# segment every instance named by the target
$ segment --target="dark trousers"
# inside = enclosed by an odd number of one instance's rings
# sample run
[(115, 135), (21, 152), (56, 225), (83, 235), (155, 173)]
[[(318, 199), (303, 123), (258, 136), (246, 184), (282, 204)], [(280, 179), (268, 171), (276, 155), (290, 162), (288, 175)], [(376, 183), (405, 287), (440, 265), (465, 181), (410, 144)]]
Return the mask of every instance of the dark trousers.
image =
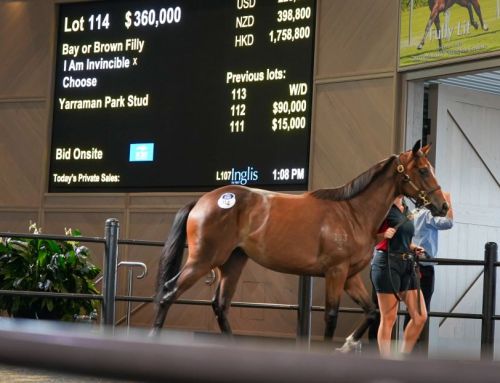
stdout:
[[(380, 323), (380, 315), (377, 311), (376, 318), (372, 323), (369, 328), (368, 333), (369, 343), (375, 345), (373, 346), (377, 346), (377, 336), (378, 330)], [(374, 287), (372, 285), (372, 296), (373, 304), (374, 302), (376, 308), (379, 309), (377, 295)]]
[[(425, 305), (428, 313), (430, 312), (430, 308), (431, 300), (434, 290), (435, 276), (434, 270), (434, 266), (425, 266), (421, 265), (419, 269), (420, 269), (421, 278), (420, 281), (421, 290), (425, 301)], [(408, 323), (411, 317), (407, 314), (404, 321), (404, 329)]]
[[(435, 279), (434, 270), (434, 266), (420, 266), (421, 280), (421, 290), (425, 301), (425, 305), (428, 313), (430, 312), (430, 307), (432, 295), (434, 291), (434, 285)], [(428, 354), (428, 346), (429, 320), (422, 331), (413, 351), (413, 353), (417, 353), (423, 356)], [(405, 329), (410, 320), (410, 316), (406, 314), (404, 322), (404, 327)]]

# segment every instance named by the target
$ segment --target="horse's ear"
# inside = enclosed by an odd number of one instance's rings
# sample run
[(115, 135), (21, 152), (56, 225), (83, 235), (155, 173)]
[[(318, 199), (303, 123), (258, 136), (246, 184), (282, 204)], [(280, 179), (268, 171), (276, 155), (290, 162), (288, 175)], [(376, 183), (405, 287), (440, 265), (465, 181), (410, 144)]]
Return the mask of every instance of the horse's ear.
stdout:
[(412, 149), (413, 156), (416, 156), (421, 147), (421, 142), (419, 139), (415, 144)]
[(432, 142), (431, 144), (429, 144), (425, 146), (422, 149), (422, 151), (426, 157), (429, 152), (432, 146)]

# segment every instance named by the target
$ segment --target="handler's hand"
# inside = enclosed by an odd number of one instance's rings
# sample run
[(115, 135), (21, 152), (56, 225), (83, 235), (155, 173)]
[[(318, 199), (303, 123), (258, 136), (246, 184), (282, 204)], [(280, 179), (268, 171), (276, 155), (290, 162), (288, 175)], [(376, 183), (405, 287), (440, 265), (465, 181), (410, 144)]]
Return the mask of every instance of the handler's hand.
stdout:
[(391, 239), (394, 235), (396, 233), (396, 229), (394, 228), (388, 228), (384, 233), (384, 238), (389, 239)]
[(420, 258), (425, 258), (425, 249), (423, 247), (419, 246), (415, 246), (413, 250), (419, 259)]

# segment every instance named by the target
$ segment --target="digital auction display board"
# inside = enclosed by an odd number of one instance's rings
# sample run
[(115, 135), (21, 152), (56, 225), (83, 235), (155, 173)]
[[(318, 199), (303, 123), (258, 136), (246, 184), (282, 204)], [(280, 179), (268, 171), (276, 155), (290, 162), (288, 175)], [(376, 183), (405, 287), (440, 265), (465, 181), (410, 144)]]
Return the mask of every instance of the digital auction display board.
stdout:
[(315, 18), (316, 3), (311, 0), (134, 0), (60, 4), (54, 89), (52, 138), (48, 192), (202, 191), (228, 184), (237, 184), (287, 190), (307, 189), (311, 113)]

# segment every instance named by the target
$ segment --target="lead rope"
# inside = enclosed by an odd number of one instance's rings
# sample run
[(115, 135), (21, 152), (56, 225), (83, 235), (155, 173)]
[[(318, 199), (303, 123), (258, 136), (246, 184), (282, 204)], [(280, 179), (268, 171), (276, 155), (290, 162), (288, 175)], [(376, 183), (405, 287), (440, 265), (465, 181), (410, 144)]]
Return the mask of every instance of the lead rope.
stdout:
[[(399, 303), (401, 300), (400, 296), (398, 294), (395, 289), (392, 277), (391, 267), (390, 260), (390, 247), (391, 239), (387, 239), (387, 261), (389, 278), (393, 294), (396, 298)], [(397, 233), (397, 231), (401, 225), (405, 223), (408, 219), (405, 215), (405, 219), (403, 220), (394, 227)]]
[[(420, 316), (422, 312), (421, 307), (421, 302), (420, 295), (421, 289), (420, 278), (419, 259), (415, 251), (415, 254), (413, 262), (413, 269), (412, 271), (415, 277), (417, 288), (417, 305), (418, 313)], [(417, 208), (418, 212), (419, 208)], [(425, 251), (424, 254), (426, 254)]]

